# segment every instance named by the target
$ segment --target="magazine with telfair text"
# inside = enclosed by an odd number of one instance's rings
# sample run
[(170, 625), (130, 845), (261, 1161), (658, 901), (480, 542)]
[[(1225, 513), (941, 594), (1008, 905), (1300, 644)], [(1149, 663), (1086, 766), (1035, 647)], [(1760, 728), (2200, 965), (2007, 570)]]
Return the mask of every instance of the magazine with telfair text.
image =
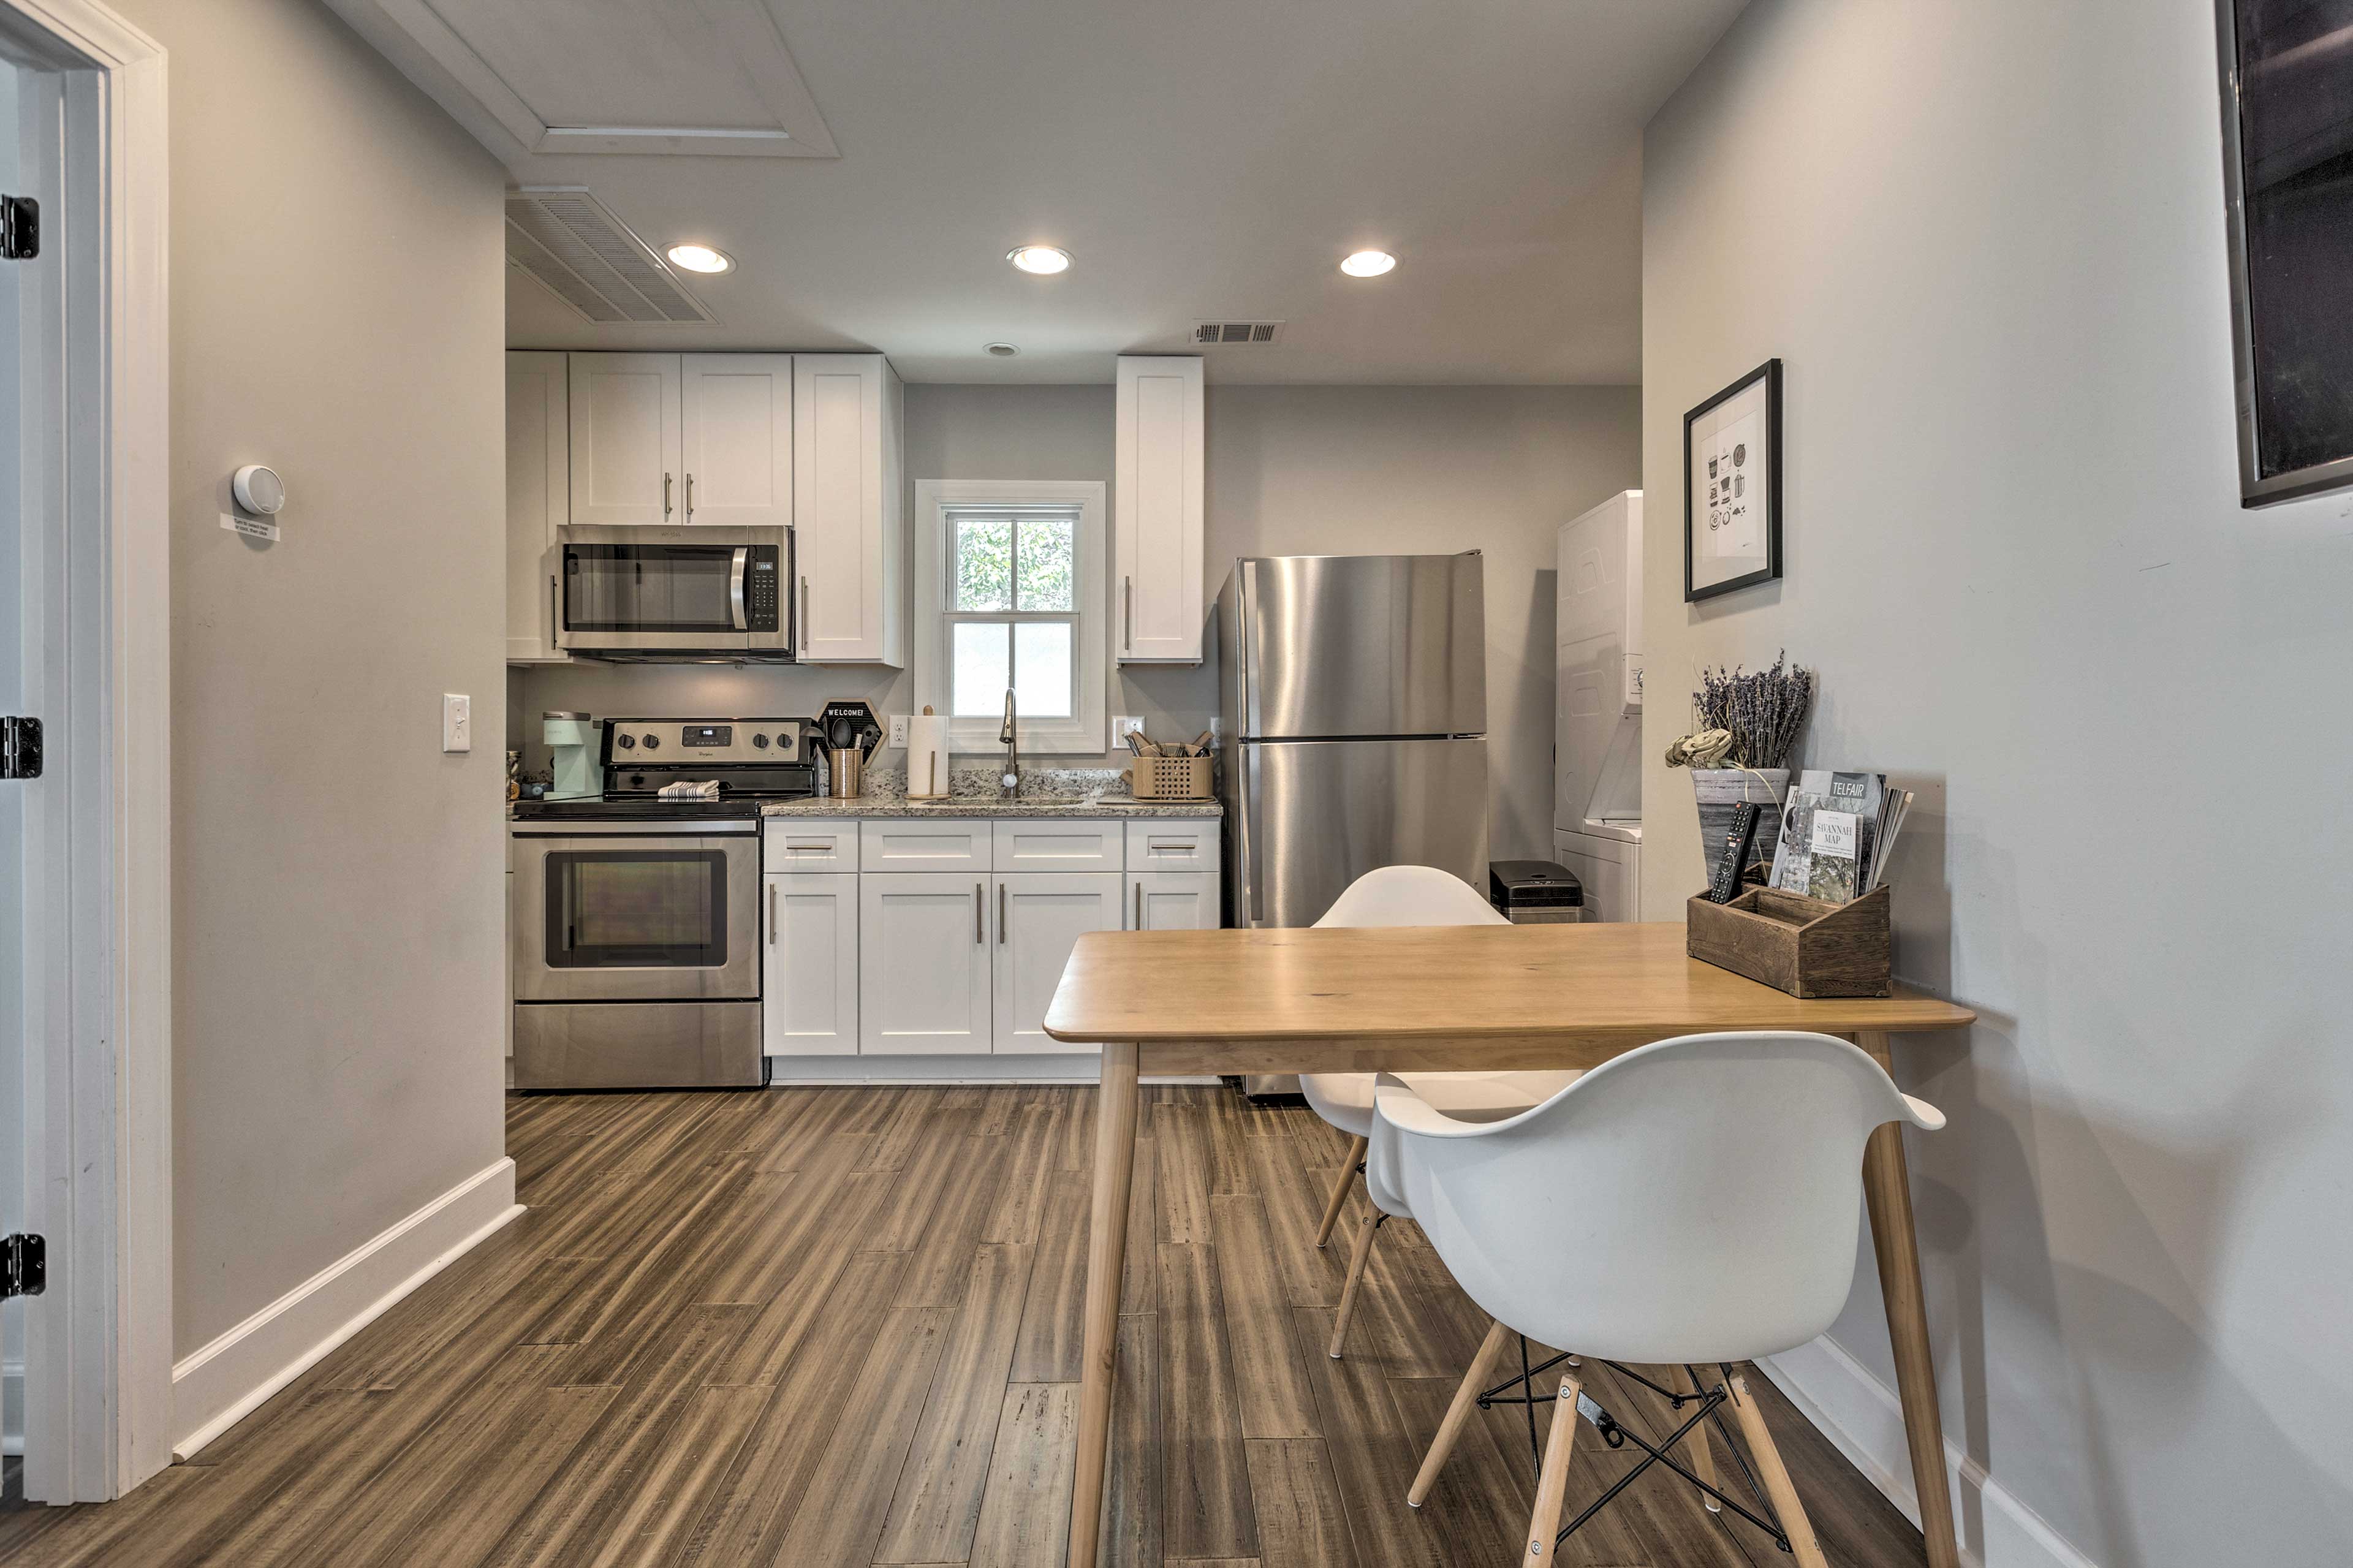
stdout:
[(1884, 774), (1806, 769), (1789, 792), (1775, 850), (1770, 887), (1835, 903), (1848, 903), (1873, 886), (1874, 860), (1887, 795)]

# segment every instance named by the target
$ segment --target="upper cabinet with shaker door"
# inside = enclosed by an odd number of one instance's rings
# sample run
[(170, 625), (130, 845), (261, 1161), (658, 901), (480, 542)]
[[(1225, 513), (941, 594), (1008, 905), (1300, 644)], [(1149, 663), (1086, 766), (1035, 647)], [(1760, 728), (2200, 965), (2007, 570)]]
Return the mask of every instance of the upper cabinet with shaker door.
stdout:
[(1204, 621), (1204, 387), (1202, 361), (1197, 357), (1121, 356), (1116, 364), (1114, 526), (1117, 647), (1121, 662), (1200, 663)]
[(793, 355), (782, 353), (722, 353), (681, 355), (681, 376), (683, 442), (680, 521), (688, 524), (748, 527), (792, 526), (793, 426), (792, 409)]
[(674, 353), (576, 353), (570, 355), (571, 523), (585, 525), (673, 526), (683, 521), (681, 357)]
[(800, 605), (798, 658), (808, 662), (905, 663), (901, 586), (903, 558), (901, 434), (903, 392), (898, 375), (881, 354), (800, 354), (793, 356), (794, 515)]
[(564, 658), (554, 643), (554, 608), (555, 531), (565, 521), (569, 501), (566, 356), (561, 353), (511, 353), (506, 356), (507, 519), (507, 657), (511, 661)]

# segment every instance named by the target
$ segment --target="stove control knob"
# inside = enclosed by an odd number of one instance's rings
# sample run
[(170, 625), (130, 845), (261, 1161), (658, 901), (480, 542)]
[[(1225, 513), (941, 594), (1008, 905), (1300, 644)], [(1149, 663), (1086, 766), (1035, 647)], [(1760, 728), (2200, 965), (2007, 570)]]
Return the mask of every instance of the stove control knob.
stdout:
[(768, 736), (765, 733), (756, 732), (751, 737), (752, 744), (755, 749), (764, 750), (767, 749), (770, 743)]
[(626, 733), (616, 732), (613, 738), (616, 745), (621, 749), (626, 750), (635, 748), (636, 741), (634, 737)]
[(649, 731), (642, 738), (641, 743), (648, 750), (658, 750), (660, 742), (658, 736)]

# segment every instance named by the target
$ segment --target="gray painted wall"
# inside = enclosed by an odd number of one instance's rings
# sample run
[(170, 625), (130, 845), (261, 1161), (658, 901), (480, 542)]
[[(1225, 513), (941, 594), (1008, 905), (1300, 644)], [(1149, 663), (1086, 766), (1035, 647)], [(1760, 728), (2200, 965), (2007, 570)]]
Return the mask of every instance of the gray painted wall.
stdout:
[[(115, 0), (170, 51), (175, 1339), (183, 1356), (502, 1155), (502, 173), (469, 137), (326, 10), (305, 0)], [(289, 488), (282, 542), (257, 547), (218, 526), (232, 468), (259, 460), (278, 468)], [(438, 751), (442, 692), (470, 694), (481, 741), (470, 755)]]
[[(2341, 1244), (2353, 1151), (2348, 827), (2334, 808), (2353, 763), (2339, 694), (2353, 659), (2353, 499), (2345, 494), (2254, 512), (2238, 507), (2213, 11), (2211, 0), (1983, 0), (1965, 6), (1757, 0), (1650, 126), (1645, 146), (1644, 468), (1650, 482), (1647, 912), (1669, 920), (1704, 882), (1688, 780), (1656, 761), (1687, 715), (1673, 700), (1703, 664), (1792, 656), (1820, 669), (1822, 697), (1803, 761), (1885, 768), (1922, 795), (1893, 868), (1901, 972), (1984, 1015), (1968, 1037), (1897, 1043), (1899, 1076), (1953, 1118), (1947, 1131), (1910, 1137), (1947, 1429), (2012, 1497), (2102, 1565), (2342, 1562), (2353, 1525), (2346, 1362), (2353, 1344), (2353, 1258)], [(1679, 434), (1683, 411), (1770, 355), (1787, 361), (1787, 580), (1699, 607), (1681, 602)], [(1893, 1386), (1869, 1255), (1835, 1341)]]
[[(1212, 387), (1207, 393), (1206, 595), (1212, 598), (1237, 555), (1486, 551), (1493, 841), (1497, 856), (1549, 854), (1552, 681), (1552, 534), (1556, 524), (1637, 481), (1640, 437), (1639, 392), (1623, 387)], [(906, 469), (909, 479), (1112, 479), (1113, 394), (1109, 386), (909, 386), (906, 390)], [(531, 766), (543, 765), (536, 717), (544, 710), (804, 713), (832, 697), (868, 696), (883, 711), (909, 710), (912, 677), (839, 667), (778, 669), (583, 665), (534, 668), (522, 675), (511, 743), (524, 743)], [(1216, 707), (1214, 647), (1201, 667), (1126, 667), (1114, 674), (1110, 710), (1145, 715), (1154, 736), (1189, 737), (1206, 727)], [(1051, 759), (1069, 765), (1117, 765), (1117, 757)]]

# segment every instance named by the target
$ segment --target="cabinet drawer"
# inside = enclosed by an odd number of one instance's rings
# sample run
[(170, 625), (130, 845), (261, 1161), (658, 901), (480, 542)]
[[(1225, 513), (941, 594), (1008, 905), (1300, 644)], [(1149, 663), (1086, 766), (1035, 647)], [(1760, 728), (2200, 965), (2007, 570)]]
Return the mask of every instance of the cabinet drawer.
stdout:
[(764, 824), (763, 866), (765, 872), (854, 872), (859, 869), (859, 822), (848, 819), (785, 818), (769, 820)]
[(994, 868), (998, 871), (1121, 871), (1124, 859), (1123, 823), (1116, 820), (1042, 819), (994, 821)]
[(984, 819), (871, 819), (860, 822), (860, 868), (865, 872), (989, 871), (992, 860), (991, 822)]
[(1214, 871), (1219, 869), (1219, 824), (1216, 818), (1134, 820), (1126, 822), (1126, 869), (1131, 872), (1183, 871)]

